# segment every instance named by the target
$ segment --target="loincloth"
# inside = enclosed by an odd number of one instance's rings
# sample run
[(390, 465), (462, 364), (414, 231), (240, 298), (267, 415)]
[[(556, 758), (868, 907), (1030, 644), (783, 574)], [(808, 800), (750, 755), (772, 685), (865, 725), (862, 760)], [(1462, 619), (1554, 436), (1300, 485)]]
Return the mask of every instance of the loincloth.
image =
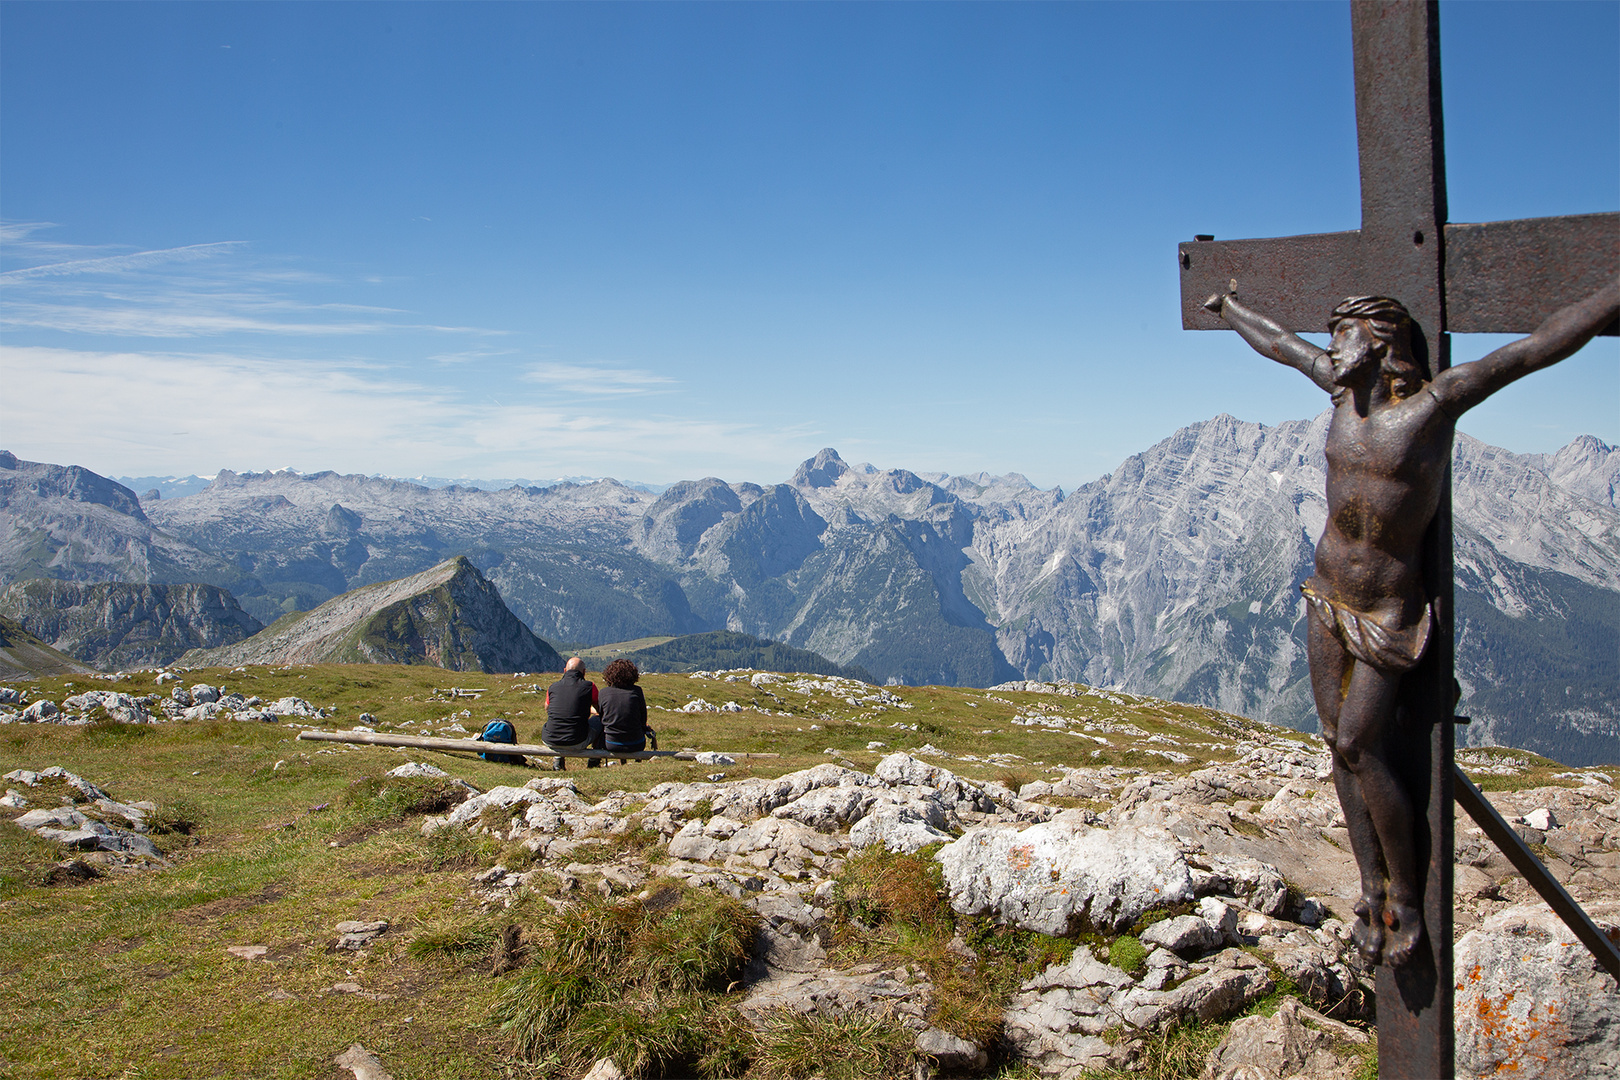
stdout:
[(1316, 583), (1313, 577), (1299, 586), (1312, 614), (1323, 626), (1332, 631), (1352, 656), (1380, 670), (1402, 672), (1416, 666), (1426, 650), (1432, 630), (1432, 602), (1425, 604), (1421, 618), (1415, 624), (1405, 627), (1387, 625), (1395, 620), (1377, 618), (1349, 607), (1316, 591)]

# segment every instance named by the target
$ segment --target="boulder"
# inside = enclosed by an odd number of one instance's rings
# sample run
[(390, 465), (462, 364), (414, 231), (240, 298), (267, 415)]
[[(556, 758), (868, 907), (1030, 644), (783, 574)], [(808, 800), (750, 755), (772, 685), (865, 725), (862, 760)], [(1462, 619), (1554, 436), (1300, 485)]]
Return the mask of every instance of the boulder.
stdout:
[(1371, 1039), (1365, 1032), (1326, 1019), (1293, 998), (1285, 998), (1272, 1017), (1253, 1016), (1234, 1021), (1220, 1044), (1209, 1056), (1199, 1080), (1354, 1080), (1362, 1065), (1360, 1055), (1340, 1057), (1334, 1046), (1365, 1046)]
[(949, 1072), (962, 1072), (983, 1070), (988, 1064), (988, 1054), (982, 1047), (936, 1027), (930, 1027), (918, 1035), (915, 1044), (919, 1052), (932, 1059), (940, 1068)]
[(989, 914), (1019, 928), (1061, 936), (1089, 926), (1107, 932), (1122, 930), (1151, 908), (1193, 899), (1193, 880), (1180, 850), (1164, 836), (1123, 827), (1106, 830), (1052, 820), (1020, 830), (1004, 824), (977, 826), (938, 852), (953, 909), (964, 915)]
[(1457, 943), (1454, 959), (1457, 1076), (1473, 1079), (1511, 1074), (1521, 1079), (1610, 1075), (1620, 1057), (1620, 1000), (1615, 979), (1599, 968), (1589, 952), (1553, 912), (1539, 905), (1510, 908), (1490, 917)]
[(42, 699), (27, 706), (21, 713), (21, 721), (26, 722), (45, 722), (55, 719), (61, 711), (55, 703), (48, 700)]
[(1161, 947), (1182, 956), (1194, 956), (1201, 955), (1223, 944), (1224, 938), (1221, 928), (1196, 915), (1182, 915), (1158, 922), (1150, 926), (1139, 936), (1144, 945)]
[(881, 844), (889, 850), (909, 855), (932, 843), (949, 843), (951, 836), (930, 824), (927, 815), (913, 806), (886, 802), (878, 804), (873, 811), (862, 818), (850, 829), (849, 839), (851, 847), (860, 848)]

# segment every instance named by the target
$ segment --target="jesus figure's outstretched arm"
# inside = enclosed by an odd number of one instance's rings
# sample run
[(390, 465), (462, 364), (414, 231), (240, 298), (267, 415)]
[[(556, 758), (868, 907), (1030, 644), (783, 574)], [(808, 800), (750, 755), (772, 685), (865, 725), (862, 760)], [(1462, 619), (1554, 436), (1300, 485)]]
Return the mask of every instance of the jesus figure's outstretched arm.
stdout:
[(1559, 362), (1576, 352), (1620, 314), (1620, 279), (1588, 296), (1553, 313), (1530, 335), (1501, 347), (1481, 359), (1449, 368), (1433, 380), (1431, 391), (1447, 413), (1454, 419), (1508, 384), (1532, 372)]
[(1303, 373), (1321, 388), (1332, 394), (1338, 389), (1333, 380), (1333, 368), (1327, 352), (1282, 327), (1272, 320), (1242, 305), (1232, 293), (1214, 295), (1202, 306), (1219, 316), (1259, 353)]

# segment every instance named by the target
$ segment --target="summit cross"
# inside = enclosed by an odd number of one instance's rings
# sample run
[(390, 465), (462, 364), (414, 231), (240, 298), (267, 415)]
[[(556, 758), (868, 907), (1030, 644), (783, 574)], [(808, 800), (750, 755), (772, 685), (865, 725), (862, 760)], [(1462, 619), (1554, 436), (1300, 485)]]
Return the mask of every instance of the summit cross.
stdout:
[[(1352, 0), (1351, 11), (1362, 217), (1360, 230), (1272, 239), (1216, 241), (1206, 235), (1179, 246), (1183, 328), (1201, 330), (1236, 328), (1253, 344), (1269, 333), (1270, 353), (1332, 390), (1336, 374), (1318, 363), (1330, 356), (1294, 335), (1343, 325), (1346, 346), (1336, 333), (1333, 360), (1348, 352), (1404, 351), (1436, 381), (1450, 367), (1449, 333), (1530, 333), (1534, 336), (1485, 358), (1484, 366), (1515, 348), (1534, 354), (1501, 383), (1562, 358), (1595, 333), (1616, 334), (1613, 296), (1620, 259), (1620, 214), (1604, 213), (1474, 224), (1448, 223), (1444, 172), (1437, 0)], [(1385, 615), (1372, 616), (1320, 591), (1306, 594), (1325, 630), (1311, 630), (1320, 641), (1339, 640), (1363, 662), (1331, 656), (1344, 670), (1342, 703), (1356, 692), (1350, 674), (1378, 672), (1395, 683), (1384, 752), (1409, 808), (1409, 849), (1390, 848), (1376, 784), (1359, 808), (1365, 820), (1357, 855), (1365, 883), (1374, 871), (1396, 878), (1395, 862), (1413, 866), (1417, 896), (1401, 897), (1421, 912), (1373, 907), (1358, 923), (1358, 945), (1376, 959), (1380, 1077), (1453, 1076), (1453, 798), (1460, 799), (1504, 849), (1512, 843), (1485, 821), (1495, 813), (1465, 778), (1454, 782), (1454, 674), (1452, 537), (1448, 427), (1435, 462), (1421, 461), (1438, 496), (1414, 561), (1422, 583)], [(1561, 900), (1536, 882), (1532, 858), (1521, 868), (1584, 940), (1597, 933), (1565, 893)], [(1351, 817), (1362, 788), (1344, 771), (1336, 743), (1336, 785)], [(1340, 501), (1375, 503), (1377, 482), (1399, 476), (1358, 479), (1365, 486)], [(1387, 523), (1410, 524), (1411, 507), (1390, 498)], [(1613, 946), (1594, 940), (1587, 943), (1606, 964), (1614, 964)], [(1399, 328), (1398, 345), (1378, 341), (1382, 328)], [(1313, 682), (1321, 683), (1317, 660), (1327, 655), (1321, 643), (1312, 657)], [(1400, 305), (1352, 303), (1393, 297)], [(1411, 455), (1388, 468), (1417, 467)], [(1352, 371), (1336, 387), (1347, 394)], [(1528, 853), (1508, 850), (1516, 864)], [(1334, 497), (1330, 446), (1330, 507)]]

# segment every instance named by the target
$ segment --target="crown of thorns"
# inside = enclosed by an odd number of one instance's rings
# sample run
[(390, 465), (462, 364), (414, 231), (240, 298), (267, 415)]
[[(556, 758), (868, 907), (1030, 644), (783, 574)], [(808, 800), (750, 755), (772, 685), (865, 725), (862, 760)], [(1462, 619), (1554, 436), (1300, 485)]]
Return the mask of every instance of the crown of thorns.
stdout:
[(1372, 296), (1349, 297), (1334, 308), (1328, 320), (1328, 327), (1331, 332), (1341, 321), (1348, 319), (1361, 319), (1379, 322), (1395, 327), (1411, 324), (1410, 312), (1398, 301), (1388, 297)]

